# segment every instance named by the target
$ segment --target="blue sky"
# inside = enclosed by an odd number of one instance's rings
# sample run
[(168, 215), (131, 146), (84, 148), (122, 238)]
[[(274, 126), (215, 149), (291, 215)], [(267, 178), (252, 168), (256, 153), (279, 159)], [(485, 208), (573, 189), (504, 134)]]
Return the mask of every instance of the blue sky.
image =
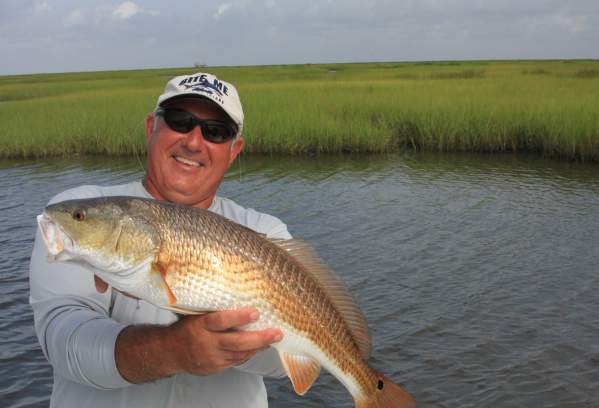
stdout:
[(599, 58), (599, 0), (593, 0), (313, 0), (206, 0), (156, 1), (42, 0), (0, 0), (0, 75), (29, 73), (173, 67), (184, 67), (202, 63), (211, 66), (343, 62), (484, 59)]

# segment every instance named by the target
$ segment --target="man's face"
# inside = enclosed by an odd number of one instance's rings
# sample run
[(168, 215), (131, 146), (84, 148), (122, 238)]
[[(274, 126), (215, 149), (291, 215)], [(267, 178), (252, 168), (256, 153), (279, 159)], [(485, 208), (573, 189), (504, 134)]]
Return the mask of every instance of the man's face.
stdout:
[[(202, 136), (201, 128), (197, 125), (190, 133), (182, 134), (170, 129), (162, 117), (155, 117), (150, 113), (146, 120), (146, 134), (148, 147), (147, 170), (145, 183), (148, 190), (155, 198), (203, 208), (209, 207), (226, 171), (242, 149), (244, 141), (240, 138), (220, 144), (208, 142)], [(173, 103), (168, 106), (183, 109), (204, 120), (208, 119), (229, 120), (226, 114), (219, 108), (208, 101), (196, 100), (186, 100)]]

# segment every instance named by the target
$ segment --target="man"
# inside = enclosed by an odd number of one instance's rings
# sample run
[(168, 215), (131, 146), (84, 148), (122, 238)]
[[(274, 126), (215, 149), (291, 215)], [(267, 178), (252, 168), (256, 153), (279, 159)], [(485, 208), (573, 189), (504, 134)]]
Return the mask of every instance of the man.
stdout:
[[(282, 339), (282, 332), (275, 328), (253, 332), (242, 332), (234, 330), (259, 318), (258, 311), (252, 308), (211, 313), (206, 315), (181, 317), (143, 301), (134, 299), (114, 290), (81, 266), (65, 263), (48, 263), (45, 247), (38, 230), (30, 264), (30, 302), (34, 311), (35, 327), (43, 352), (54, 368), (54, 382), (50, 407), (266, 407), (268, 402), (262, 376), (284, 376), (284, 371), (276, 353), (269, 345)], [(285, 225), (274, 217), (245, 208), (215, 194), (227, 170), (243, 148), (243, 110), (235, 87), (209, 74), (199, 73), (176, 77), (167, 83), (164, 93), (159, 97), (155, 111), (146, 117), (147, 170), (143, 181), (108, 187), (84, 186), (63, 192), (52, 199), (51, 203), (70, 199), (117, 195), (145, 197), (208, 209), (270, 237), (291, 239)]]

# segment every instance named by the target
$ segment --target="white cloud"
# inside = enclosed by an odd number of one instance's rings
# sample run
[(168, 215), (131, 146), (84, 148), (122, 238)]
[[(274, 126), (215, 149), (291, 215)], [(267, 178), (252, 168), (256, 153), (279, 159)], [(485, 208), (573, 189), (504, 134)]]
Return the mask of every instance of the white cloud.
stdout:
[(119, 19), (126, 20), (141, 12), (140, 8), (134, 3), (130, 1), (126, 1), (121, 4), (113, 11), (112, 16)]
[(43, 1), (38, 1), (34, 3), (34, 12), (36, 12), (36, 13), (49, 11), (51, 8), (48, 3), (49, 2)]
[(223, 15), (231, 8), (231, 4), (229, 3), (225, 3), (221, 5), (220, 5), (217, 10), (213, 15), (212, 17), (215, 19), (218, 19)]

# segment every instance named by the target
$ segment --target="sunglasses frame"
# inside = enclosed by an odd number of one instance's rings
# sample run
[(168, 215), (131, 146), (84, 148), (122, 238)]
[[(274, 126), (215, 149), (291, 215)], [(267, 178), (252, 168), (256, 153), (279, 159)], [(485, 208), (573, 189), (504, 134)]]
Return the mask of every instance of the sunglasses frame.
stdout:
[[(161, 107), (155, 111), (155, 116), (161, 116), (168, 127), (177, 133), (186, 134), (192, 131), (195, 127), (199, 126), (202, 132), (202, 137), (208, 142), (216, 144), (222, 144), (237, 137), (237, 127), (228, 122), (216, 119), (209, 119), (205, 120), (197, 117), (193, 114), (185, 109), (177, 108)], [(167, 118), (168, 112), (173, 111), (184, 113), (189, 115), (189, 119), (193, 125), (189, 130), (185, 131), (185, 129), (178, 129), (174, 128)], [(214, 137), (209, 130), (208, 125), (222, 125), (228, 130), (229, 135), (221, 139), (220, 137)]]

